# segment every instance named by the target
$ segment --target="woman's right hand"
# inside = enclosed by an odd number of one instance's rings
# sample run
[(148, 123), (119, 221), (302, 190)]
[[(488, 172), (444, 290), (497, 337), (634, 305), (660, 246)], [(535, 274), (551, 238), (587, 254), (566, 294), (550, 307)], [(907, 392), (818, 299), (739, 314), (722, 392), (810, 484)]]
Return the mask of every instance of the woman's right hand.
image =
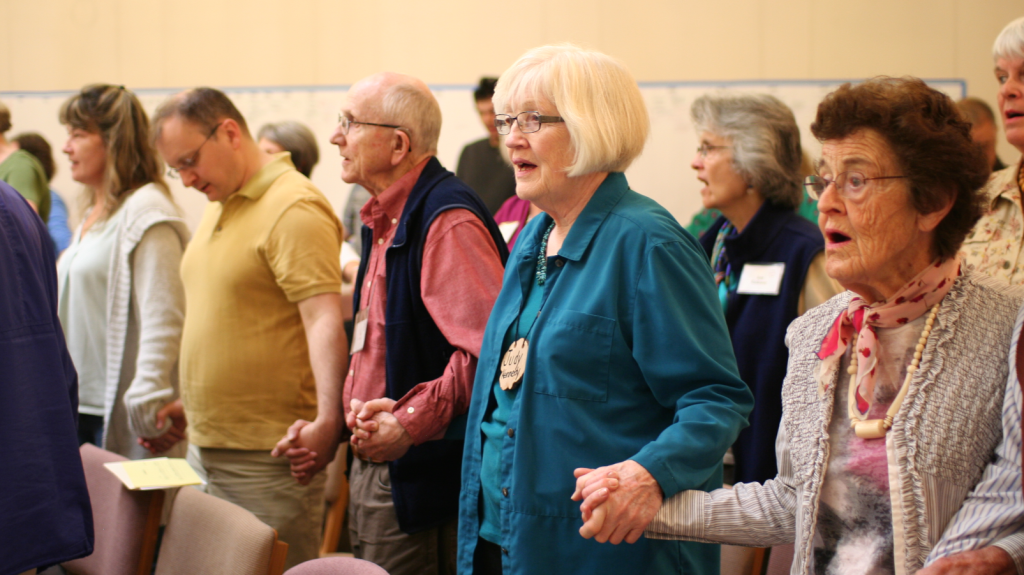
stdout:
[(186, 437), (185, 431), (187, 427), (187, 422), (180, 398), (167, 404), (156, 413), (156, 428), (161, 429), (168, 429), (161, 436), (150, 438), (139, 438), (137, 442), (155, 455), (165, 452)]

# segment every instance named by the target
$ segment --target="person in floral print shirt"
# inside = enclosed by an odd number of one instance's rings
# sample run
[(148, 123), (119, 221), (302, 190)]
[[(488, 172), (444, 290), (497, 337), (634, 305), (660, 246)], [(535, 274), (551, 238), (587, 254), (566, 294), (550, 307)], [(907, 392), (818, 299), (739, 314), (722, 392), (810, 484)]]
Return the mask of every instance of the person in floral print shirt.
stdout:
[[(1024, 210), (1022, 210), (1021, 191), (1024, 186), (1020, 160), (1019, 160), (1008, 167), (993, 173), (985, 187), (986, 211), (964, 242), (961, 253), (964, 265), (973, 271), (992, 276), (1013, 285), (1024, 285), (1024, 254), (1021, 249), (1024, 242)], [(1000, 83), (997, 98), (999, 116), (1002, 120), (1007, 140), (1020, 151), (1024, 152), (1024, 16), (1008, 24), (996, 39), (993, 48), (996, 80)]]

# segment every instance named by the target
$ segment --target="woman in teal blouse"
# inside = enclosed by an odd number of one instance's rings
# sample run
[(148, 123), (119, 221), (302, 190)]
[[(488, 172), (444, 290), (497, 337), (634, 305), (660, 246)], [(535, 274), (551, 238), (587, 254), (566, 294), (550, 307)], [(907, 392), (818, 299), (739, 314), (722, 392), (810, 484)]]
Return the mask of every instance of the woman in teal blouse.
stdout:
[[(610, 57), (570, 46), (531, 49), (500, 78), (495, 95), (496, 122), (516, 171), (517, 195), (545, 211), (529, 223), (518, 238), (483, 340), (468, 421), (459, 526), (459, 573), (718, 573), (718, 546), (639, 539), (663, 499), (685, 489), (709, 489), (721, 486), (721, 457), (745, 424), (753, 398), (739, 376), (709, 267), (698, 243), (660, 205), (630, 189), (622, 172), (643, 149), (650, 121), (632, 74)], [(633, 545), (605, 546), (581, 538), (579, 504), (572, 501), (575, 469), (614, 466), (620, 478), (615, 504), (635, 512), (635, 528), (612, 535)]]

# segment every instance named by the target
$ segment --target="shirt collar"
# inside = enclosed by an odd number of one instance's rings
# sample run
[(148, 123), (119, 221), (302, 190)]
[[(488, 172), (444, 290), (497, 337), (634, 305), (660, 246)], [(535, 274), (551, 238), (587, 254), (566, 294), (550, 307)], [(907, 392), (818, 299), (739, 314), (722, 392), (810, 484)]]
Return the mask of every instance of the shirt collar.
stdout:
[[(625, 176), (620, 172), (612, 172), (607, 175), (572, 226), (558, 254), (566, 259), (576, 261), (580, 260), (588, 247), (597, 231), (610, 213), (629, 189)], [(548, 222), (550, 217), (545, 214)]]
[(236, 195), (242, 196), (255, 201), (259, 199), (280, 176), (287, 172), (295, 169), (289, 152), (283, 152), (272, 155), (273, 159), (256, 172), (239, 190)]
[(373, 227), (373, 206), (377, 205), (390, 219), (397, 219), (401, 216), (405, 205), (415, 185), (431, 157), (428, 157), (402, 176), (382, 192), (364, 205), (360, 212), (360, 217), (364, 224)]

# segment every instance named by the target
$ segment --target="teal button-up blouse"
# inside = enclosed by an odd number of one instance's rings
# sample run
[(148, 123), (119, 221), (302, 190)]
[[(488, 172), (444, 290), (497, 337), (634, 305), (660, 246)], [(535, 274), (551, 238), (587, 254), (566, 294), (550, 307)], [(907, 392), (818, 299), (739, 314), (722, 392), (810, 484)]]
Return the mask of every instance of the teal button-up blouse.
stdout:
[[(667, 498), (684, 489), (713, 489), (721, 486), (721, 457), (745, 425), (754, 400), (740, 378), (707, 259), (698, 243), (657, 203), (628, 189), (624, 174), (612, 173), (606, 178), (573, 225), (557, 256), (564, 262), (532, 331), (525, 376), (506, 425), (513, 431), (503, 438), (500, 469), (504, 499), (501, 509), (501, 541), (504, 575), (547, 573), (661, 573), (718, 574), (718, 546), (685, 542), (642, 539), (634, 545), (605, 545), (581, 538), (579, 503), (569, 500), (575, 488), (574, 468), (594, 468), (631, 459), (645, 467), (658, 482)], [(459, 573), (470, 574), (480, 526), (481, 423), (491, 406), (492, 388), (499, 367), (504, 336), (520, 313), (528, 284), (533, 281), (539, 244), (551, 218), (542, 213), (522, 231), (506, 268), (503, 287), (496, 301), (483, 340), (468, 419), (463, 466), (459, 529)]]

